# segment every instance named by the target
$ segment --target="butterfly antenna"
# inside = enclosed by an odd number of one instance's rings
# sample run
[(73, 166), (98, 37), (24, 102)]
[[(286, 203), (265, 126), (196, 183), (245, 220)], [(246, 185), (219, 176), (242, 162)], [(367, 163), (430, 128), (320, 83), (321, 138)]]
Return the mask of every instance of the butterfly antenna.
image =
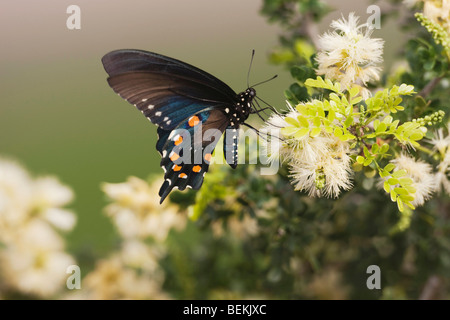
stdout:
[(252, 88), (262, 84), (270, 81), (273, 80), (278, 77), (278, 75), (274, 75), (274, 76), (266, 80), (260, 82), (251, 86)]
[(255, 51), (256, 50), (252, 49), (251, 59), (248, 71), (247, 78), (247, 88), (250, 88), (249, 83), (249, 77), (251, 69), (254, 56), (255, 52)]

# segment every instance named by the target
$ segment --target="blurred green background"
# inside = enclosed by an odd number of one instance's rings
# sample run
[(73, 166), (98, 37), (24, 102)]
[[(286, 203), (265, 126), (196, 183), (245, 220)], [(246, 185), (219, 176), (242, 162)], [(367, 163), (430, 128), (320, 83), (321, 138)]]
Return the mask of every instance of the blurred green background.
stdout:
[[(114, 229), (101, 211), (106, 202), (100, 188), (101, 182), (122, 182), (131, 174), (145, 179), (151, 173), (162, 174), (159, 164), (160, 158), (154, 147), (156, 140), (156, 127), (152, 125), (133, 107), (121, 99), (109, 88), (100, 58), (113, 49), (134, 48), (157, 52), (188, 62), (217, 76), (238, 92), (245, 89), (251, 49), (257, 50), (249, 82), (255, 83), (278, 73), (279, 78), (258, 88), (258, 95), (279, 109), (285, 106), (283, 91), (292, 81), (287, 71), (267, 63), (267, 53), (278, 43), (277, 36), (282, 32), (277, 26), (271, 25), (259, 14), (261, 0), (198, 0), (194, 1), (172, 0), (131, 1), (101, 0), (56, 1), (42, 0), (38, 2), (5, 0), (0, 3), (0, 28), (2, 47), (0, 54), (0, 156), (17, 160), (37, 175), (53, 174), (75, 190), (76, 199), (72, 206), (78, 217), (77, 227), (69, 236), (69, 250), (76, 252), (88, 250), (95, 255), (107, 252), (114, 244)], [(320, 32), (324, 32), (330, 20), (354, 10), (360, 17), (368, 17), (366, 1), (327, 1), (338, 10), (324, 20)], [(67, 6), (75, 4), (81, 8), (81, 30), (67, 30)], [(387, 40), (385, 56), (389, 56), (402, 44), (391, 34)], [(389, 35), (389, 27), (383, 30)]]

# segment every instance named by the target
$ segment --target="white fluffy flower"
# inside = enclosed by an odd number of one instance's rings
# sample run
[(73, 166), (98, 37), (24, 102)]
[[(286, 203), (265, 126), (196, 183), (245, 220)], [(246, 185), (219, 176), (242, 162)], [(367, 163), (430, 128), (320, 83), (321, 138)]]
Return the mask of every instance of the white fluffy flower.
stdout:
[(299, 114), (288, 102), (287, 104), (290, 112), (285, 115), (273, 115), (266, 121), (264, 126), (261, 130), (262, 133), (266, 135), (267, 139), (261, 139), (261, 146), (263, 154), (266, 155), (270, 163), (277, 161), (281, 161), (286, 158), (291, 154), (291, 148), (287, 144), (282, 141), (283, 137), (280, 131), (280, 129), (285, 127), (289, 125), (285, 120), (286, 117), (295, 117)]
[(424, 0), (424, 7), (423, 12), (425, 16), (439, 24), (450, 33), (450, 0)]
[(322, 134), (321, 136), (313, 138), (309, 136), (303, 139), (302, 143), (293, 154), (295, 156), (290, 163), (290, 169), (292, 180), (296, 190), (304, 190), (311, 196), (338, 197), (342, 190), (348, 190), (353, 186), (350, 179), (352, 174), (348, 143), (340, 140), (334, 136), (326, 134)]
[[(363, 85), (372, 80), (379, 80), (380, 67), (375, 66), (383, 61), (382, 57), (384, 41), (382, 39), (370, 37), (372, 31), (366, 24), (358, 25), (359, 18), (354, 15), (354, 13), (350, 13), (348, 20), (344, 18), (332, 22), (331, 26), (335, 31), (327, 33), (320, 37), (319, 42), (320, 51), (317, 55), (318, 68), (317, 74), (322, 75), (331, 80), (339, 81), (344, 88), (349, 88), (353, 85)], [(368, 90), (362, 90), (362, 95), (368, 98), (369, 94)]]
[(179, 230), (185, 227), (186, 219), (185, 215), (179, 214), (175, 207), (165, 204), (160, 205), (159, 202), (158, 190), (161, 183), (156, 180), (151, 186), (145, 181), (135, 177), (130, 177), (125, 183), (107, 183), (103, 184), (103, 190), (113, 202), (106, 207), (106, 212), (113, 220), (120, 234), (125, 238), (138, 238), (142, 239), (150, 236), (159, 241), (164, 241), (172, 228)]
[[(444, 131), (442, 128), (435, 132), (435, 136), (430, 142), (433, 146), (433, 150), (439, 153), (441, 160), (437, 168), (438, 170), (435, 174), (435, 178), (436, 190), (440, 192), (444, 191), (450, 195), (450, 179), (449, 181), (450, 173), (450, 135), (444, 136)], [(450, 128), (450, 123), (446, 126)]]
[[(280, 160), (288, 164), (291, 178), (296, 190), (305, 191), (311, 196), (315, 196), (338, 197), (341, 191), (350, 189), (352, 185), (350, 178), (352, 173), (349, 152), (350, 152), (348, 143), (340, 140), (333, 135), (322, 132), (317, 136), (312, 137), (308, 134), (300, 138), (296, 138), (285, 136), (281, 133), (280, 129), (290, 125), (285, 121), (285, 117), (296, 118), (301, 114), (290, 106), (289, 107), (290, 112), (284, 116), (278, 115), (273, 116), (266, 122), (265, 130), (277, 132), (277, 138), (283, 139), (281, 142), (279, 139), (273, 152), (269, 154), (272, 159)], [(266, 146), (266, 150), (270, 148)]]
[(39, 218), (45, 220), (60, 229), (67, 231), (72, 229), (76, 221), (76, 217), (72, 211), (61, 208), (73, 200), (73, 193), (70, 188), (62, 184), (54, 177), (40, 177), (33, 180), (23, 168), (14, 162), (4, 160), (0, 160), (0, 240), (7, 242), (15, 240), (11, 237), (19, 231), (21, 226), (26, 223), (31, 219)]
[(7, 289), (25, 294), (48, 298), (65, 288), (66, 272), (67, 267), (75, 263), (73, 258), (68, 254), (64, 252), (64, 243), (62, 238), (52, 227), (67, 231), (73, 228), (76, 218), (72, 212), (61, 207), (73, 200), (73, 193), (71, 189), (63, 185), (55, 177), (42, 177), (34, 179), (19, 165), (10, 161), (0, 160), (0, 243), (0, 264), (1, 268), (0, 281)]
[(94, 270), (87, 274), (83, 280), (83, 288), (80, 292), (76, 292), (67, 296), (67, 299), (115, 300), (120, 299), (154, 299), (158, 300), (163, 299), (167, 299), (170, 297), (161, 289), (164, 278), (159, 275), (155, 276), (153, 273), (141, 272), (125, 264), (122, 258), (118, 253), (106, 259), (100, 260), (97, 264)]
[(414, 195), (415, 199), (410, 203), (414, 206), (418, 206), (423, 205), (425, 201), (429, 199), (434, 191), (436, 186), (435, 183), (435, 178), (432, 172), (432, 166), (427, 163), (413, 158), (403, 154), (401, 154), (396, 158), (390, 161), (397, 166), (395, 170), (405, 170), (407, 174), (406, 177), (413, 179), (413, 185), (416, 190)]
[(59, 235), (46, 223), (41, 220), (36, 219), (21, 227), (21, 237), (15, 242), (5, 247), (0, 254), (3, 280), (8, 286), (23, 293), (45, 297), (49, 297), (65, 288), (65, 284), (67, 277), (66, 271), (69, 266), (75, 264), (74, 259), (68, 254), (63, 251), (63, 242)]

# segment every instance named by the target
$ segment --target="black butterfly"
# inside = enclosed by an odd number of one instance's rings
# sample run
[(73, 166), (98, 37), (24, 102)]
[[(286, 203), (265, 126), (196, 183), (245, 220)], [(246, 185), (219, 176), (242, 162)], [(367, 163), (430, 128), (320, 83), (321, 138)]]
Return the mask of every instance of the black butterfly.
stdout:
[[(101, 60), (109, 76), (108, 82), (114, 91), (127, 101), (135, 106), (153, 123), (157, 125), (158, 139), (156, 148), (162, 157), (161, 166), (165, 170), (164, 182), (159, 192), (162, 203), (174, 187), (182, 191), (186, 188), (199, 189), (203, 183), (204, 175), (208, 171), (211, 155), (221, 135), (224, 131), (224, 152), (227, 163), (233, 168), (237, 167), (238, 131), (241, 124), (249, 126), (245, 121), (251, 113), (258, 113), (253, 103), (256, 93), (254, 89), (250, 87), (238, 95), (225, 83), (208, 73), (184, 62), (155, 53), (138, 50), (117, 50), (106, 54)], [(200, 134), (201, 139), (194, 138)]]

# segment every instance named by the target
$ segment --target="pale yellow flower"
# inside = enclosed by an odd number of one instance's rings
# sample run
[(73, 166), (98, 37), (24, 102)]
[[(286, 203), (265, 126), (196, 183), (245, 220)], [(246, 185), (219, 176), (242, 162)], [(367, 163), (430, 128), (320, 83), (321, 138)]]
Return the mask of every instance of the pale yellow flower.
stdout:
[(147, 182), (136, 177), (130, 177), (125, 183), (104, 183), (102, 187), (103, 190), (113, 202), (107, 206), (105, 210), (107, 215), (111, 217), (121, 236), (127, 239), (134, 238), (142, 239), (148, 237), (152, 237), (158, 241), (164, 241), (171, 229), (181, 230), (185, 227), (186, 221), (186, 217), (183, 213), (178, 213), (177, 208), (167, 203), (159, 204), (159, 200), (158, 191), (162, 181), (156, 181), (150, 185)]
[(432, 20), (436, 23), (442, 26), (447, 32), (450, 36), (450, 0), (424, 0), (424, 7), (423, 12), (426, 17)]
[(47, 298), (65, 289), (67, 276), (66, 270), (71, 265), (75, 264), (74, 259), (68, 254), (64, 252), (64, 245), (60, 236), (46, 223), (41, 220), (36, 219), (21, 227), (21, 237), (17, 238), (16, 242), (8, 245), (0, 252), (0, 258), (3, 281), (9, 287), (25, 294), (29, 294)]
[(49, 298), (64, 289), (67, 276), (66, 269), (75, 263), (74, 259), (64, 251), (64, 241), (54, 228), (66, 231), (71, 230), (75, 224), (76, 218), (72, 211), (62, 208), (73, 199), (73, 192), (69, 187), (62, 185), (55, 177), (46, 177), (32, 178), (23, 167), (13, 162), (0, 159), (0, 270), (0, 281), (8, 290), (19, 292), (26, 295), (34, 295), (44, 298)]
[(169, 299), (169, 296), (161, 289), (163, 280), (160, 276), (154, 277), (152, 273), (142, 272), (126, 265), (120, 255), (116, 254), (107, 259), (100, 260), (93, 271), (86, 275), (83, 281), (82, 289), (78, 292), (69, 295), (65, 298), (72, 299), (112, 300), (123, 299)]

